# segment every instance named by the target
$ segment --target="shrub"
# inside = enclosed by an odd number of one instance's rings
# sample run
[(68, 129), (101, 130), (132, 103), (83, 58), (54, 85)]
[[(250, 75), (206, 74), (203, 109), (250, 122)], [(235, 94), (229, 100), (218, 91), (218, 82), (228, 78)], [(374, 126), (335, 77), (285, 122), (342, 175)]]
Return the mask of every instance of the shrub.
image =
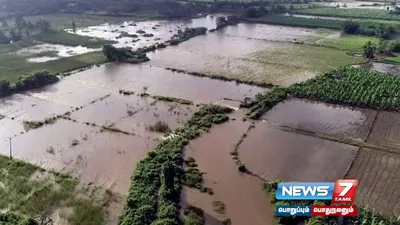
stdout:
[(359, 32), (360, 24), (357, 22), (350, 20), (348, 20), (343, 23), (343, 31), (347, 34), (357, 34)]
[(19, 77), (18, 81), (15, 84), (15, 91), (24, 91), (45, 86), (45, 85), (55, 83), (59, 81), (59, 79), (56, 75), (52, 74), (51, 74), (47, 71), (43, 71), (39, 72), (35, 72), (33, 75), (26, 77)]
[(369, 59), (373, 59), (375, 58), (376, 46), (370, 41), (368, 41), (363, 47), (363, 54), (365, 58)]
[(255, 7), (249, 7), (249, 8), (245, 10), (244, 15), (245, 17), (252, 18), (256, 18), (262, 16), (259, 13), (258, 9)]
[(393, 52), (400, 52), (400, 41), (396, 40), (391, 42), (390, 43), (388, 47), (388, 51)]
[(9, 81), (5, 80), (0, 80), (0, 97), (4, 97), (10, 95), (12, 92), (13, 91), (11, 85)]
[(186, 170), (184, 176), (184, 181), (185, 185), (189, 187), (196, 188), (202, 184), (203, 182), (203, 174), (196, 168), (190, 168)]
[(203, 225), (205, 224), (204, 213), (202, 209), (189, 205), (184, 211), (184, 224), (187, 225)]
[(156, 124), (149, 126), (149, 130), (153, 132), (167, 133), (171, 131), (171, 130), (166, 122), (160, 121), (159, 120)]

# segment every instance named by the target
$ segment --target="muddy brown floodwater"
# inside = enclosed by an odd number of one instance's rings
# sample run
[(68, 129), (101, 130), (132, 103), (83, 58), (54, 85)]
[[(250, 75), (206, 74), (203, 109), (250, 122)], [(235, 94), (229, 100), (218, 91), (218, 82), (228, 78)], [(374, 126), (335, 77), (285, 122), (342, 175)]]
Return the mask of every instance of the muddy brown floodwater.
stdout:
[(343, 138), (353, 138), (364, 142), (371, 128), (377, 112), (378, 111), (353, 107), (341, 106), (309, 100), (293, 98), (290, 98), (278, 104), (261, 117), (271, 123), (298, 129), (310, 131), (317, 133), (322, 133)]
[(289, 132), (274, 128), (265, 122), (259, 122), (254, 129), (251, 130), (238, 149), (239, 157), (248, 170), (267, 180), (271, 180), (280, 179), (290, 181), (330, 181), (342, 178), (344, 177), (350, 165), (357, 153), (358, 147), (325, 140), (317, 138)]
[[(194, 157), (200, 171), (205, 172), (205, 186), (209, 186), (213, 189), (214, 195), (210, 197), (208, 194), (200, 193), (198, 190), (186, 189), (182, 192), (182, 201), (183, 207), (189, 203), (204, 210), (207, 225), (221, 225), (223, 220), (227, 218), (231, 219), (233, 225), (249, 224), (256, 225), (273, 225), (272, 209), (268, 198), (268, 194), (263, 189), (263, 182), (257, 178), (249, 176), (239, 172), (235, 163), (232, 159), (231, 152), (243, 133), (245, 133), (250, 124), (249, 122), (243, 122), (240, 120), (243, 116), (243, 112), (237, 111), (231, 117), (238, 119), (211, 128), (209, 132), (201, 135), (201, 137), (191, 141), (185, 152), (186, 157)], [(223, 215), (213, 212), (212, 201), (222, 201), (226, 206), (226, 213)]]
[(108, 64), (105, 66), (98, 67), (82, 72), (78, 73), (74, 76), (68, 77), (67, 80), (74, 80), (87, 86), (100, 87), (108, 89), (122, 89), (134, 91), (138, 93), (145, 92), (154, 95), (170, 96), (195, 101), (193, 102), (210, 103), (215, 102), (224, 98), (229, 98), (237, 100), (243, 100), (246, 96), (253, 97), (258, 93), (262, 92), (266, 89), (258, 87), (242, 84), (238, 84), (235, 82), (228, 82), (201, 77), (197, 77), (185, 74), (173, 72), (159, 67), (144, 65), (114, 64)]

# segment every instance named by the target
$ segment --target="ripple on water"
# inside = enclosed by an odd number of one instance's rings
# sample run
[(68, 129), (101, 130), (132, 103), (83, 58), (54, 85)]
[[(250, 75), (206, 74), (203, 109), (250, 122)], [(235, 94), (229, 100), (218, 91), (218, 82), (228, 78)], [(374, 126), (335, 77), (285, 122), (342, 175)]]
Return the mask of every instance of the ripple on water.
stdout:
[(299, 129), (320, 133), (332, 135), (340, 137), (357, 139), (363, 141), (367, 136), (377, 112), (374, 110), (352, 107), (342, 106), (314, 101), (294, 98), (290, 98), (278, 104), (261, 117), (272, 123), (289, 127)]

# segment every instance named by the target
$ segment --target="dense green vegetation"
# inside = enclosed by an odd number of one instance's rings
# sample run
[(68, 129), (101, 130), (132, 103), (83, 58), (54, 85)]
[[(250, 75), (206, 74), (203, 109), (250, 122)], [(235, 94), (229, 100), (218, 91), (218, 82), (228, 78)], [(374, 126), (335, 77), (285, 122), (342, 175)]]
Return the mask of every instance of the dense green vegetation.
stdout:
[(151, 97), (157, 100), (162, 101), (171, 102), (175, 102), (181, 104), (187, 105), (191, 105), (194, 103), (191, 101), (180, 98), (171, 97), (156, 95), (152, 95)]
[[(386, 218), (381, 214), (371, 209), (366, 206), (358, 206), (358, 216), (356, 217), (315, 217), (307, 218), (309, 217), (275, 217), (276, 221), (280, 224), (297, 224), (299, 223), (307, 225), (336, 225), (345, 224), (354, 225), (358, 224), (373, 225), (400, 225), (400, 218), (390, 217), (391, 218)], [(276, 205), (287, 205), (285, 206), (294, 205), (330, 205), (329, 201), (325, 202), (321, 201), (297, 201), (277, 200), (275, 196), (278, 185), (281, 181), (278, 180), (274, 181), (266, 182), (264, 187), (265, 191), (269, 194), (270, 200), (273, 205), (273, 211)]]
[(204, 225), (205, 223), (204, 213), (203, 210), (197, 207), (190, 205), (189, 206), (185, 208), (184, 212), (183, 221), (183, 225)]
[(51, 84), (59, 81), (59, 78), (53, 74), (51, 74), (46, 71), (42, 71), (44, 72), (37, 72), (30, 76), (26, 77), (21, 77), (13, 84), (6, 80), (0, 80), (0, 97), (2, 97), (10, 95), (16, 92), (28, 90), (41, 87), (47, 85), (47, 84)]
[(399, 14), (389, 13), (389, 11), (382, 10), (378, 9), (354, 9), (332, 8), (314, 8), (312, 9), (302, 9), (297, 11), (297, 13), (302, 14), (306, 14), (322, 16), (334, 16), (338, 17), (357, 18), (375, 19), (388, 20), (400, 20), (400, 16)]
[(289, 93), (298, 97), (301, 97), (313, 99), (334, 103), (342, 103), (356, 106), (390, 110), (400, 110), (400, 95), (398, 91), (400, 87), (400, 77), (371, 70), (350, 67), (346, 67), (335, 70), (302, 83), (296, 84), (292, 86), (288, 89)]
[[(107, 203), (108, 199), (99, 199), (94, 195), (88, 200), (86, 192), (78, 187), (78, 180), (67, 175), (56, 173), (50, 173), (34, 166), (18, 160), (12, 160), (0, 155), (0, 178), (3, 188), (0, 188), (0, 210), (9, 209), (8, 213), (0, 213), (0, 224), (9, 225), (36, 225), (49, 224), (51, 214), (58, 209), (62, 212), (61, 216), (65, 219), (72, 225), (85, 225), (102, 224), (104, 221), (104, 215), (103, 206)], [(80, 213), (77, 212), (86, 212), (86, 216)], [(90, 218), (90, 221), (84, 218)]]
[(167, 42), (172, 45), (177, 45), (182, 42), (189, 40), (189, 39), (199, 35), (203, 35), (206, 34), (207, 30), (207, 28), (203, 27), (197, 27), (195, 28), (185, 28), (185, 30), (184, 31), (180, 30), (179, 29), (177, 34), (176, 34), (168, 41)]
[(212, 31), (210, 32), (221, 29), (227, 26), (234, 25), (238, 24), (239, 22), (239, 18), (235, 16), (231, 16), (223, 17), (225, 16), (221, 16), (216, 19), (216, 28), (209, 31)]
[(105, 56), (108, 60), (109, 61), (118, 61), (130, 63), (138, 63), (147, 61), (151, 60), (146, 56), (145, 52), (139, 51), (141, 50), (132, 51), (131, 49), (127, 48), (117, 48), (111, 45), (104, 45), (102, 51)]
[(205, 105), (188, 120), (184, 127), (177, 129), (172, 136), (158, 144), (154, 151), (150, 152), (147, 158), (139, 162), (135, 171), (132, 177), (132, 185), (129, 191), (125, 208), (123, 214), (120, 218), (119, 225), (167, 225), (175, 225), (179, 224), (179, 210), (180, 194), (182, 185), (183, 171), (182, 167), (183, 161), (183, 148), (190, 140), (195, 138), (214, 124), (222, 123), (229, 119), (226, 113), (233, 111), (229, 108), (225, 108), (213, 105)]
[(247, 116), (252, 119), (257, 119), (279, 102), (286, 98), (287, 92), (286, 94), (286, 89), (278, 87), (277, 87), (272, 90), (272, 91), (264, 93), (261, 93), (257, 94), (254, 100), (249, 102), (245, 102), (241, 104), (241, 107), (250, 108), (250, 112), (247, 113)]

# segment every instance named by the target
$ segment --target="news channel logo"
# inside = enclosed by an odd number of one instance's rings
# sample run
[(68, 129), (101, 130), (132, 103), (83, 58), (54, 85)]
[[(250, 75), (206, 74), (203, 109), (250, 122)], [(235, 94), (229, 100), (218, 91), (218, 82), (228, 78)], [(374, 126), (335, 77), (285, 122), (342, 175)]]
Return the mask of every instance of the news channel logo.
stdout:
[(276, 193), (276, 198), (279, 200), (329, 200), (333, 203), (353, 203), (355, 199), (358, 185), (358, 180), (352, 180), (346, 179), (344, 180), (338, 180), (335, 182), (283, 182), (279, 184)]

